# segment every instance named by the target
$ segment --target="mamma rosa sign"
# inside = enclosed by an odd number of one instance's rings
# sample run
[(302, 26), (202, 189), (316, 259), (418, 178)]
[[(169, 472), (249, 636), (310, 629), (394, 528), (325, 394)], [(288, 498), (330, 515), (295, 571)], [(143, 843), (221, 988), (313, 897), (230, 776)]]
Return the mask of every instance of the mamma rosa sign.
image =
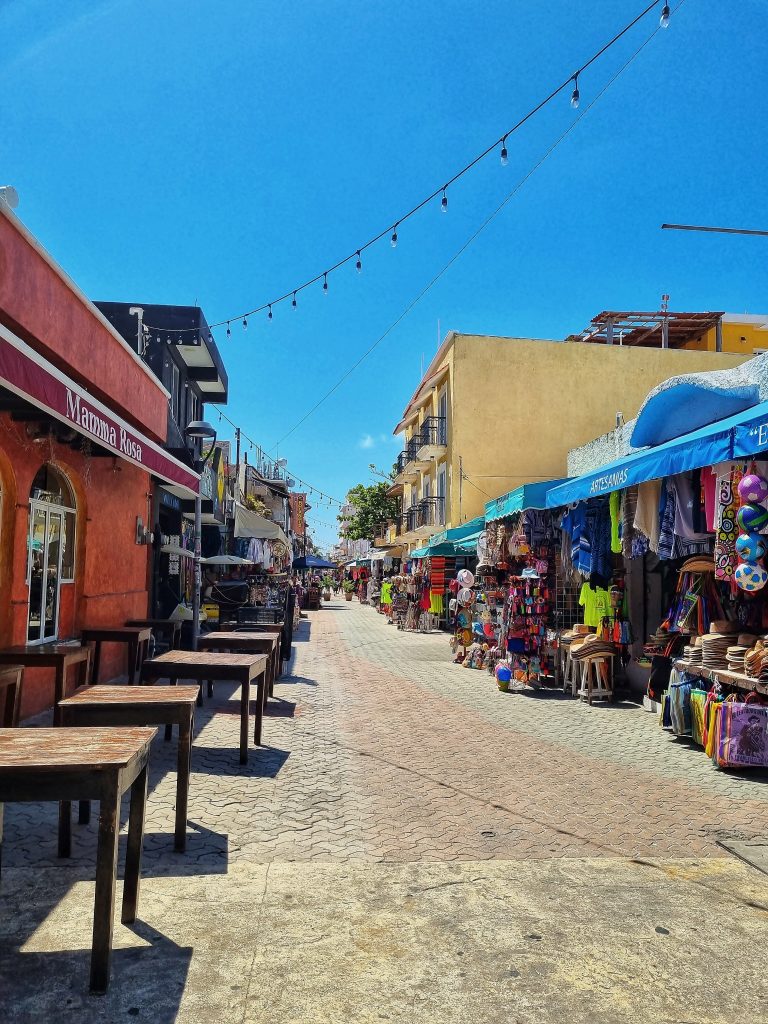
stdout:
[(111, 422), (103, 415), (90, 408), (80, 395), (71, 391), (69, 387), (66, 387), (66, 415), (69, 420), (81, 427), (83, 431), (92, 435), (105, 445), (112, 448), (117, 447), (122, 454), (135, 461), (142, 463), (143, 451), (142, 444), (123, 426), (118, 426)]
[(38, 354), (27, 344), (0, 325), (0, 384), (59, 421), (70, 424), (81, 433), (119, 456), (167, 482), (197, 493), (199, 486), (199, 477), (181, 462), (169, 455), (157, 443), (134, 428)]

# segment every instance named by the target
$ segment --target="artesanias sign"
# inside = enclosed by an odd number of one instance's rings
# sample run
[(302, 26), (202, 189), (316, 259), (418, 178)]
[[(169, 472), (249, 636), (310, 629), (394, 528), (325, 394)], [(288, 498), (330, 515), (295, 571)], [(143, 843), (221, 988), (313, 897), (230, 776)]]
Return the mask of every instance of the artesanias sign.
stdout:
[(46, 360), (0, 324), (0, 384), (61, 422), (71, 424), (82, 434), (126, 460), (169, 483), (184, 487), (194, 493), (198, 490), (199, 478), (192, 470), (168, 454), (155, 442), (138, 431)]

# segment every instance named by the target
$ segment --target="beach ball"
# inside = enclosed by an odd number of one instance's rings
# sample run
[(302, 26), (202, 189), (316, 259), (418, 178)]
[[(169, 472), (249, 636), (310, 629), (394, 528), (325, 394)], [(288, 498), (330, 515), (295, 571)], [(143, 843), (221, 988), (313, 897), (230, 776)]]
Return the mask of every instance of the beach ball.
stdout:
[(766, 555), (767, 545), (766, 538), (755, 532), (740, 534), (735, 543), (735, 549), (740, 559), (746, 562), (755, 562), (762, 558)]
[(756, 474), (746, 474), (741, 480), (738, 485), (738, 492), (740, 497), (743, 502), (754, 502), (759, 503), (764, 501), (768, 496), (768, 481), (760, 475)]
[(744, 532), (749, 532), (761, 529), (768, 523), (768, 511), (764, 506), (753, 503), (747, 503), (738, 510), (737, 517), (738, 524)]
[(470, 604), (473, 598), (472, 591), (466, 588), (462, 588), (458, 594), (458, 599), (461, 604), (466, 605)]
[(457, 579), (462, 587), (472, 587), (474, 583), (474, 575), (469, 569), (462, 569), (457, 574)]
[(754, 592), (763, 588), (768, 581), (768, 572), (761, 566), (748, 563), (742, 563), (736, 567), (734, 574), (734, 579), (738, 587), (743, 590), (749, 592)]
[(498, 681), (503, 682), (509, 682), (511, 679), (511, 671), (507, 665), (501, 663), (496, 666), (495, 674)]
[(483, 627), (483, 631), (485, 636), (489, 638), (494, 638), (495, 634), (492, 626), (490, 622), (486, 622)]

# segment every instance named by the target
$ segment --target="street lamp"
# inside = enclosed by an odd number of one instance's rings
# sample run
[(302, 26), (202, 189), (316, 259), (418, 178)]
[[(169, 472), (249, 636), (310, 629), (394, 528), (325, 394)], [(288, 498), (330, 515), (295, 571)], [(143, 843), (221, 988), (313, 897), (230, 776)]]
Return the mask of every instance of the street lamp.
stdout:
[[(195, 499), (194, 524), (194, 550), (193, 561), (194, 567), (192, 639), (192, 650), (197, 650), (199, 634), (199, 623), (201, 588), (201, 573), (200, 569), (202, 513), (200, 487), (199, 481)], [(210, 449), (203, 459), (197, 458), (193, 461), (196, 473), (201, 474), (212, 454), (217, 435), (214, 427), (206, 421), (197, 420), (189, 423), (184, 432), (186, 439), (192, 442), (210, 440)]]

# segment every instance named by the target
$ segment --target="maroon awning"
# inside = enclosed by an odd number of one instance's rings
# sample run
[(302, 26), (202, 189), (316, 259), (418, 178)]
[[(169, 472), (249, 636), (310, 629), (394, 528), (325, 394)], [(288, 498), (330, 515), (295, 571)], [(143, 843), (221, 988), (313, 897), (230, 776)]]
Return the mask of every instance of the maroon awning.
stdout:
[(0, 385), (58, 420), (71, 426), (83, 435), (123, 459), (143, 469), (169, 484), (189, 490), (191, 496), (199, 491), (199, 476), (155, 442), (138, 431), (59, 370), (6, 328), (0, 325)]

